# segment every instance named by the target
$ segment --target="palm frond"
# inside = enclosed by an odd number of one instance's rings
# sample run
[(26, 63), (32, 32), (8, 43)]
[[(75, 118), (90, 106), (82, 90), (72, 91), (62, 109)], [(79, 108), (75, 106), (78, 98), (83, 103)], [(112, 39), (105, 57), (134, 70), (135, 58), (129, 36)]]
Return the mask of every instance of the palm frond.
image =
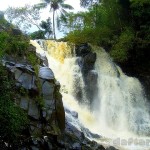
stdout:
[(74, 9), (71, 5), (67, 4), (61, 4), (61, 6), (62, 8), (71, 10)]
[(44, 4), (45, 3), (50, 3), (54, 0), (42, 0)]
[(59, 10), (61, 11), (61, 14), (66, 15), (67, 13), (68, 12), (64, 9)]

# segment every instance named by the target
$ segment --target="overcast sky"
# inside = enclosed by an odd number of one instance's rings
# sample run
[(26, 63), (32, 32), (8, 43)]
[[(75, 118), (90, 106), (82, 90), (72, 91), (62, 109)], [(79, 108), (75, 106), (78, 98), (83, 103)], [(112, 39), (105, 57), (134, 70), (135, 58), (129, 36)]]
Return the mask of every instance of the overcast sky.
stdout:
[[(5, 10), (10, 6), (14, 7), (25, 6), (23, 5), (28, 4), (32, 5), (38, 3), (42, 2), (40, 1), (42, 0), (0, 0), (0, 11), (4, 11)], [(68, 4), (69, 4), (74, 7), (74, 10), (73, 11), (75, 12), (83, 10), (80, 6), (80, 0), (65, 0), (65, 3)], [(50, 15), (48, 10), (44, 10), (42, 14), (41, 15), (41, 20), (43, 20), (47, 19), (47, 18), (52, 15)], [(63, 34), (62, 33), (58, 33), (58, 30), (57, 32), (56, 30), (57, 34), (56, 32), (58, 38), (62, 37)], [(34, 26), (31, 30), (31, 31), (36, 30), (36, 29)]]

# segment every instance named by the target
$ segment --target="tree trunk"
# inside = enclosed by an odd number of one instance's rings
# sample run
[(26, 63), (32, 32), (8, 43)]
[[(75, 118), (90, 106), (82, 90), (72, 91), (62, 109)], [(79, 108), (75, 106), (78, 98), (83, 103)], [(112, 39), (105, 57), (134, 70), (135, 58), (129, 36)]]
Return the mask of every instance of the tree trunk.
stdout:
[(55, 30), (55, 10), (53, 8), (53, 35), (54, 41), (56, 39)]

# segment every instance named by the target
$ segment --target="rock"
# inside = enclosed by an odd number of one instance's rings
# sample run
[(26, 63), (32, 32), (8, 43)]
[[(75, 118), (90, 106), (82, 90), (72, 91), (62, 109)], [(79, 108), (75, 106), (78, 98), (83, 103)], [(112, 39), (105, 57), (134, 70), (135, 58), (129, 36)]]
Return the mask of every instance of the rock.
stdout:
[(98, 74), (96, 71), (97, 70), (90, 70), (88, 73), (87, 78), (87, 82), (90, 82), (90, 84), (92, 87), (96, 85), (97, 84)]
[(31, 146), (31, 150), (39, 150), (39, 148), (35, 146)]
[(93, 138), (97, 139), (101, 138), (101, 136), (97, 134), (93, 133), (88, 129), (86, 128), (82, 128), (82, 131), (87, 135), (85, 136), (91, 138), (95, 139)]
[(53, 100), (54, 98), (53, 93), (54, 95), (54, 84), (47, 81), (45, 81), (42, 86), (42, 94), (44, 99), (49, 100)]
[(39, 71), (39, 77), (46, 80), (51, 80), (49, 81), (54, 80), (54, 74), (51, 69), (50, 69), (47, 67), (41, 67)]
[(35, 52), (36, 55), (36, 47), (31, 44), (29, 46), (29, 51)]
[(105, 150), (105, 148), (101, 145), (99, 146), (98, 146), (97, 150)]
[(49, 108), (53, 110), (54, 108), (55, 110), (55, 100), (54, 99), (48, 100), (50, 99), (46, 100), (48, 99), (44, 99), (44, 107), (48, 109), (49, 109)]
[(28, 110), (28, 104), (29, 102), (27, 98), (23, 97), (22, 96), (20, 103), (20, 107), (25, 110)]
[(80, 131), (74, 126), (68, 122), (67, 121), (66, 119), (66, 126), (65, 131), (68, 136), (68, 138), (70, 134), (72, 139), (68, 139), (74, 143), (75, 141), (78, 142), (82, 142), (84, 138), (84, 134)]
[(56, 116), (58, 121), (58, 125), (61, 131), (63, 132), (65, 129), (65, 113), (63, 104), (62, 99), (62, 95), (57, 91), (55, 91), (55, 95), (56, 107)]
[(116, 147), (111, 146), (105, 149), (108, 150), (119, 150), (115, 148)]
[(81, 145), (78, 143), (74, 143), (72, 146), (73, 150), (81, 150)]
[[(83, 80), (85, 85), (84, 90), (85, 95), (86, 93), (87, 104), (90, 105), (90, 108), (93, 109), (92, 106), (93, 106), (92, 103), (93, 103), (95, 98), (97, 98), (97, 94), (98, 89), (97, 82), (98, 75), (96, 71), (95, 72), (94, 67), (96, 60), (96, 53), (95, 53), (91, 51), (91, 47), (87, 44), (81, 44), (81, 45), (76, 47), (76, 53), (79, 58), (77, 59), (77, 63), (81, 69), (82, 74), (83, 76)], [(74, 92), (74, 96), (81, 101), (78, 102), (82, 103), (86, 103), (85, 102), (83, 99), (83, 95), (82, 91), (78, 85), (78, 81), (75, 77), (76, 81), (74, 85), (75, 85), (77, 90)], [(81, 82), (80, 80), (79, 83)]]
[(85, 85), (86, 95), (88, 100), (92, 109), (94, 108), (92, 108), (94, 100), (94, 99), (98, 97), (98, 83), (97, 78), (98, 80), (98, 75), (96, 71), (94, 70), (90, 70), (88, 73), (87, 77), (85, 78), (86, 86)]
[(83, 58), (83, 60), (82, 71), (85, 76), (87, 74), (89, 70), (93, 70), (94, 68), (94, 67), (96, 60), (96, 53), (92, 53), (92, 52), (88, 54)]
[(42, 112), (42, 117), (45, 118), (46, 118), (47, 113), (44, 109)]
[(55, 82), (56, 90), (58, 90), (59, 91), (61, 87), (60, 82), (58, 81)]
[(14, 66), (24, 72), (28, 73), (33, 74), (35, 73), (32, 66), (31, 65), (23, 64), (17, 64)]
[(35, 119), (39, 119), (40, 118), (39, 109), (36, 103), (32, 100), (30, 100), (29, 103), (28, 115), (33, 118)]
[(26, 88), (24, 89), (28, 89), (28, 90), (33, 88), (34, 87), (36, 86), (32, 84), (32, 75), (26, 73), (22, 73), (18, 79), (18, 80), (22, 85), (22, 87)]
[(17, 69), (16, 68), (14, 74), (15, 72), (15, 79), (18, 80), (20, 76), (21, 76), (23, 72), (21, 70)]
[(71, 112), (71, 113), (74, 118), (78, 119), (78, 113), (74, 111)]
[(76, 46), (76, 50), (75, 48), (77, 56), (79, 56), (83, 57), (89, 53), (90, 51), (91, 53), (91, 48), (87, 43), (83, 43), (85, 44), (82, 44), (78, 46)]

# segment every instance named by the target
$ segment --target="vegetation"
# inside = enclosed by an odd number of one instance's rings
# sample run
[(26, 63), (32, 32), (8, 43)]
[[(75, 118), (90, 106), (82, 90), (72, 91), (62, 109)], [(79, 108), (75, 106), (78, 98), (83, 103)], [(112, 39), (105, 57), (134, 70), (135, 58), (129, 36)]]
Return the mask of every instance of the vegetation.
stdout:
[(52, 34), (51, 23), (51, 19), (49, 18), (45, 21), (41, 21), (40, 25), (41, 29), (30, 34), (31, 39), (49, 39), (50, 38)]
[[(2, 66), (2, 61), (0, 64), (0, 78), (1, 82), (0, 89), (0, 121), (1, 119), (0, 128), (0, 140), (7, 143), (12, 146), (12, 144), (20, 138), (22, 130), (26, 128), (28, 123), (27, 114), (18, 106), (14, 103), (20, 98), (18, 98), (16, 93), (17, 91), (15, 87), (15, 83), (14, 83), (12, 78), (9, 74), (5, 67)], [(27, 51), (29, 44), (29, 39), (24, 35), (22, 33), (19, 29), (14, 28), (14, 26), (6, 21), (3, 17), (0, 20), (0, 59), (5, 55), (9, 55), (18, 57), (23, 56), (27, 53)]]
[(4, 19), (1, 19), (0, 22), (0, 44), (1, 42), (0, 47), (0, 54), (1, 56), (5, 54), (5, 53), (15, 55), (13, 56), (17, 55), (22, 56), (26, 53), (29, 46), (29, 40), (27, 36), (23, 35), (21, 31), (19, 29), (15, 28)]
[(6, 17), (7, 15), (7, 19), (12, 25), (12, 22), (16, 26), (21, 28), (25, 31), (29, 30), (29, 29), (32, 25), (36, 26), (39, 30), (41, 29), (38, 22), (39, 22), (40, 18), (40, 14), (39, 10), (34, 7), (35, 6), (25, 5), (24, 7), (20, 7), (14, 8), (16, 7), (9, 7), (5, 12)]
[(15, 85), (10, 78), (8, 73), (6, 69), (0, 64), (0, 78), (1, 82), (0, 89), (0, 121), (1, 119), (0, 128), (0, 138), (9, 144), (12, 144), (17, 138), (21, 136), (21, 132), (26, 126), (28, 121), (27, 116), (27, 114), (20, 108), (16, 105), (15, 106), (15, 101), (17, 98), (15, 89)]

